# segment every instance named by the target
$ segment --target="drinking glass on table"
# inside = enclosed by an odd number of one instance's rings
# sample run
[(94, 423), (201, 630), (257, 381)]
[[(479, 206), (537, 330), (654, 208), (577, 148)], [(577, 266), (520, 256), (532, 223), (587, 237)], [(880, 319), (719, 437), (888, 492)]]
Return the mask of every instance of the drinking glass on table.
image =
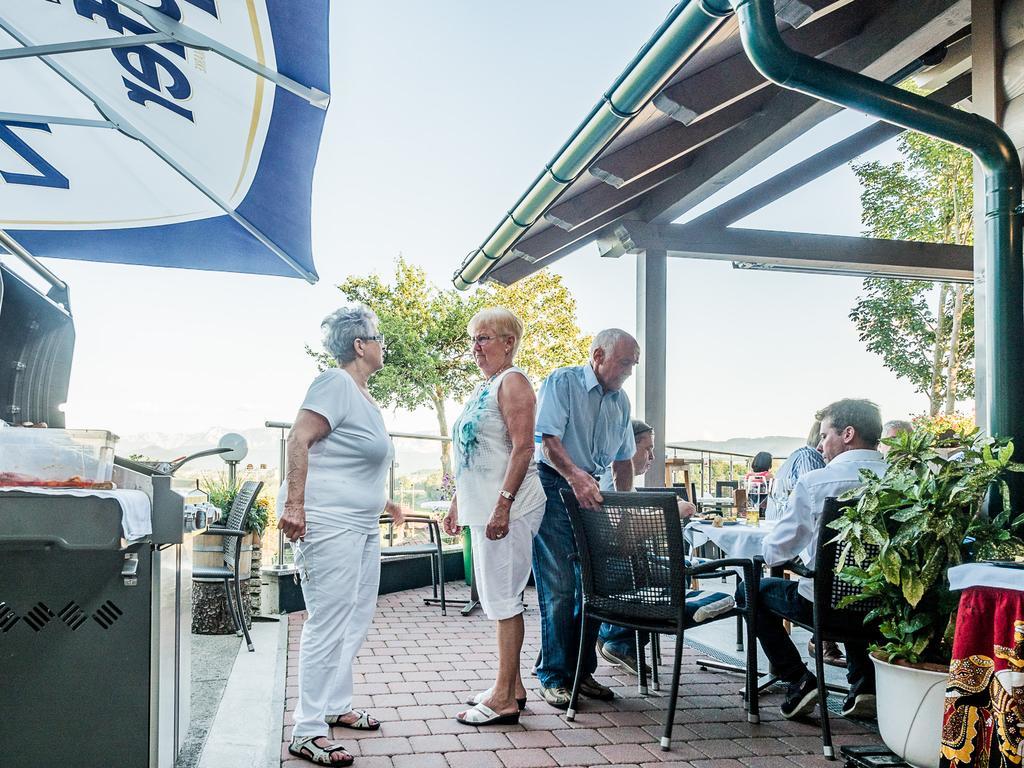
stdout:
[(747, 524), (753, 526), (759, 526), (762, 500), (767, 496), (767, 485), (762, 482), (756, 481), (751, 483), (746, 495), (746, 506), (745, 511)]

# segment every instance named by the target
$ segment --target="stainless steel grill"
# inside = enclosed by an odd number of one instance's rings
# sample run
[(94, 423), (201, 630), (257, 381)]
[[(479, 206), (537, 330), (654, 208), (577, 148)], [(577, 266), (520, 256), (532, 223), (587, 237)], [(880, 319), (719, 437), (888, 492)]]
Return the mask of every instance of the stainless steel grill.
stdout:
[(186, 497), (171, 489), (171, 477), (136, 472), (117, 466), (113, 476), (118, 488), (143, 490), (152, 502), (153, 534), (140, 541), (122, 540), (121, 507), (115, 499), (0, 492), (0, 764), (8, 768), (35, 766), (59, 753), (67, 753), (75, 766), (103, 768), (118, 764), (130, 768), (172, 768), (189, 726), (192, 533), (196, 527)]

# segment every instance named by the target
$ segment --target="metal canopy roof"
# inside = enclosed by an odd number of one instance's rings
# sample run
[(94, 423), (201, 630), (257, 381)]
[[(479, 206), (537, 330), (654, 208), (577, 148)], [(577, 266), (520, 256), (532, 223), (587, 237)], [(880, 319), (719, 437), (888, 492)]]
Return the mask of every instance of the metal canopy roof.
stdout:
[[(812, 127), (840, 111), (840, 107), (769, 84), (753, 67), (742, 50), (735, 18), (729, 18), (691, 56), (644, 107), (631, 117), (589, 164), (489, 268), (483, 278), (509, 284), (551, 264), (582, 245), (598, 240), (601, 255), (615, 256), (657, 247), (675, 256), (723, 259), (763, 268), (968, 281), (973, 280), (972, 250), (968, 247), (730, 229), (733, 222), (901, 132), (889, 124), (875, 124), (686, 225), (671, 223)], [(935, 100), (958, 105), (970, 98), (970, 0), (919, 0), (895, 3), (888, 0), (776, 0), (779, 28), (789, 44), (805, 53), (877, 79), (899, 79), (914, 71)]]

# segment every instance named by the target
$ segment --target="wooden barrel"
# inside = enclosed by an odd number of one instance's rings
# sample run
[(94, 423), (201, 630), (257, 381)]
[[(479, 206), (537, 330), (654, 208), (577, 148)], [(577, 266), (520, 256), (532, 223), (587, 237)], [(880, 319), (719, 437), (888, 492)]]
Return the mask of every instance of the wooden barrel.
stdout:
[[(193, 548), (193, 567), (220, 567), (224, 565), (223, 554), (223, 536), (210, 534), (195, 537)], [(244, 581), (250, 578), (252, 555), (252, 535), (242, 538), (242, 550), (240, 555), (239, 578)]]

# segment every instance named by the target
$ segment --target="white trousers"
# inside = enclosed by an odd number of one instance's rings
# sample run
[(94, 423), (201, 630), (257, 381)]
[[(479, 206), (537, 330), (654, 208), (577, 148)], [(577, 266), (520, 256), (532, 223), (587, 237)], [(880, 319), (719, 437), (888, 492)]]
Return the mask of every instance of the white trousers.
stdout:
[(330, 735), (325, 716), (348, 713), (352, 709), (353, 680), (352, 665), (369, 629), (375, 611), (380, 577), (380, 540), (378, 534), (365, 534), (343, 529), (307, 530), (307, 538), (295, 547), (295, 564), (302, 578), (302, 589), (308, 616), (301, 635), (298, 675), (298, 700), (294, 714), (294, 737)]

